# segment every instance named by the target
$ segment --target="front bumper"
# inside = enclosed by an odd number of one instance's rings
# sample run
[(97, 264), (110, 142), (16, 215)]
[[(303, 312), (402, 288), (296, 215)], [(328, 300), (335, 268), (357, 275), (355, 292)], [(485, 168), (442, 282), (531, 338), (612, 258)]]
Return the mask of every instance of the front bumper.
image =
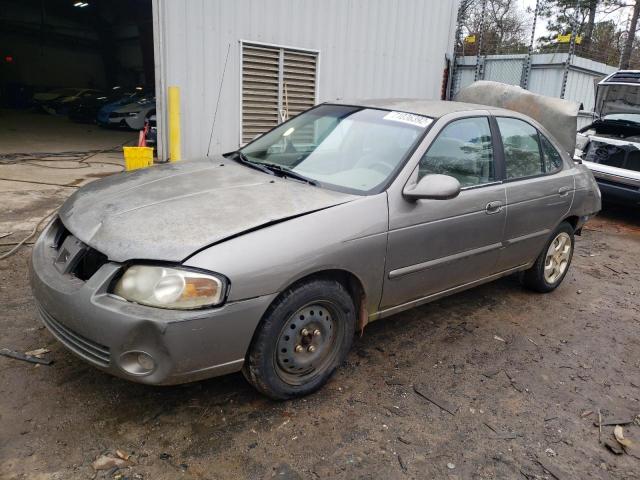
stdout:
[(640, 206), (640, 172), (623, 168), (614, 167), (586, 161), (584, 163), (592, 172), (600, 190), (604, 198), (608, 200), (634, 206)]
[[(51, 234), (47, 228), (34, 247), (31, 266), (31, 283), (42, 321), (56, 338), (77, 356), (98, 368), (117, 376), (141, 383), (154, 384), (178, 384), (220, 375), (240, 370), (255, 330), (262, 316), (276, 294), (229, 303), (214, 309), (187, 311), (167, 310), (143, 306), (124, 301), (108, 293), (108, 289), (121, 268), (119, 264), (108, 262), (103, 265), (85, 282), (69, 274), (62, 274), (53, 266), (58, 252), (52, 247)], [(144, 352), (153, 359), (155, 366), (150, 373), (132, 373), (125, 369), (131, 356), (130, 352)]]
[(635, 206), (640, 206), (640, 187), (614, 181), (607, 178), (600, 178), (596, 175), (596, 181), (602, 194), (605, 199), (619, 203)]

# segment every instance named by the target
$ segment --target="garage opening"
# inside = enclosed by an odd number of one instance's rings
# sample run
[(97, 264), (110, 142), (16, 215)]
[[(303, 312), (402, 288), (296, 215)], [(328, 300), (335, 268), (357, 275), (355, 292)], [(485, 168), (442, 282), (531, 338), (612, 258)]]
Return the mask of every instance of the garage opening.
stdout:
[(74, 188), (122, 169), (122, 146), (138, 144), (141, 130), (146, 130), (149, 143), (154, 144), (152, 132), (156, 105), (155, 94), (153, 29), (151, 0), (0, 0), (0, 165), (3, 179), (20, 184), (23, 189), (46, 185)]

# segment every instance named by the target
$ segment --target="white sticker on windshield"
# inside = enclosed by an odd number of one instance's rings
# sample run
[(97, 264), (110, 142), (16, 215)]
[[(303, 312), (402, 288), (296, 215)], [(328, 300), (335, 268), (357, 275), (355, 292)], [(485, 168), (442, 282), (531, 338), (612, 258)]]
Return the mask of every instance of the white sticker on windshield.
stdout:
[(433, 121), (432, 119), (424, 116), (409, 113), (393, 111), (383, 117), (384, 119), (389, 120), (400, 122), (424, 128), (431, 124)]

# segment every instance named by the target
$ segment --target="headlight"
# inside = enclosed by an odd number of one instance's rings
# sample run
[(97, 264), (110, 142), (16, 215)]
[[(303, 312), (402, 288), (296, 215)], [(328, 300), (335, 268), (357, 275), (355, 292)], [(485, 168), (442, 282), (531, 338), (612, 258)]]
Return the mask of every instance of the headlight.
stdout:
[(141, 112), (139, 111), (131, 111), (133, 112), (129, 112), (126, 114), (130, 117), (133, 117), (138, 115)]
[(219, 305), (224, 300), (225, 288), (225, 281), (221, 278), (214, 275), (200, 273), (191, 270), (145, 265), (135, 265), (128, 268), (124, 274), (118, 281), (114, 289), (113, 293), (129, 301), (155, 307), (171, 309), (193, 309), (201, 307)]
[(585, 134), (578, 133), (576, 137), (576, 149), (582, 151), (584, 151), (586, 147), (590, 140), (588, 136), (584, 135)]

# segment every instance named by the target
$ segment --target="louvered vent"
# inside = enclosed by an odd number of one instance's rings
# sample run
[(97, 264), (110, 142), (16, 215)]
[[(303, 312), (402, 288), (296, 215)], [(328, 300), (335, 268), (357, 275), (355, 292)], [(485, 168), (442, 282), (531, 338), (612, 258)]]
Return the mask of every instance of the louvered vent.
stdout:
[(256, 135), (266, 132), (283, 121), (313, 106), (316, 98), (316, 79), (317, 53), (243, 43), (242, 80), (242, 144), (251, 141)]
[(302, 52), (285, 50), (284, 55), (283, 80), (283, 94), (284, 108), (290, 118), (311, 107), (315, 104), (316, 72), (316, 55)]
[(270, 129), (278, 124), (279, 80), (280, 49), (250, 46), (245, 44), (243, 48), (242, 91), (242, 123), (243, 127), (242, 138), (243, 143), (248, 142), (257, 135)]

